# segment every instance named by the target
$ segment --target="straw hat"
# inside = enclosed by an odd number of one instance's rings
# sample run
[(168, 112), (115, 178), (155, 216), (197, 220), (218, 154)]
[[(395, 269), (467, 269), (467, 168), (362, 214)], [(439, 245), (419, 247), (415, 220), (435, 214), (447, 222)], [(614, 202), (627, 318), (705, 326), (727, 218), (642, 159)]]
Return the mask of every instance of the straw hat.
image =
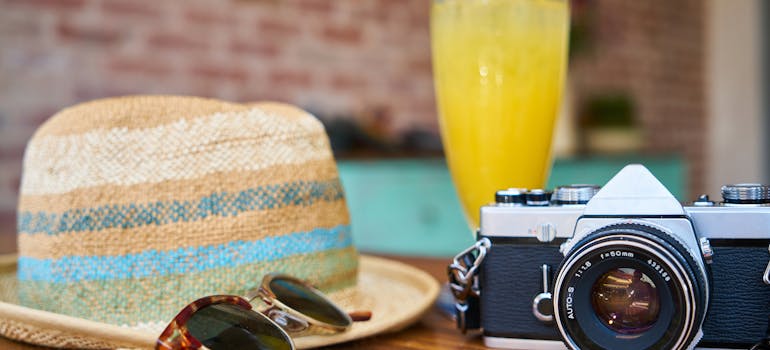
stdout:
[(372, 320), (355, 324), (350, 331), (331, 335), (304, 333), (294, 337), (297, 347), (306, 348), (333, 344), (406, 327), (428, 309), (438, 295), (438, 283), (426, 273), (400, 263), (358, 254), (353, 247), (346, 204), (329, 143), (321, 124), (308, 113), (289, 105), (270, 103), (244, 105), (191, 97), (139, 96), (94, 101), (65, 109), (41, 126), (29, 143), (25, 155), (18, 215), (19, 257), (0, 257), (0, 336), (40, 345), (75, 348), (153, 348), (158, 335), (179, 310), (198, 297), (216, 294), (242, 295), (259, 284), (267, 272), (283, 272), (310, 281), (346, 310), (372, 310)]

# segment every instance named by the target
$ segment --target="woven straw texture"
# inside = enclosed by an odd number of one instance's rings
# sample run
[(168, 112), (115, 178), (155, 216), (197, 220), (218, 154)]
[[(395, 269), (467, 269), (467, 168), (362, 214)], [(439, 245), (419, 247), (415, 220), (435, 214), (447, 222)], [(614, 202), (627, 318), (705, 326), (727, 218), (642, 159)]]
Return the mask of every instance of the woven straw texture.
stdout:
[[(63, 110), (43, 125), (29, 142), (25, 155), (18, 214), (18, 300), (22, 306), (121, 326), (158, 331), (188, 302), (209, 294), (242, 294), (257, 286), (266, 272), (283, 272), (308, 280), (326, 292), (346, 290), (356, 284), (358, 259), (350, 238), (349, 220), (343, 193), (324, 128), (314, 117), (294, 107), (276, 104), (250, 106), (190, 97), (140, 96), (95, 101)], [(14, 333), (14, 325), (6, 323), (0, 333)], [(100, 347), (96, 344), (72, 344), (85, 347)]]
[[(361, 256), (360, 261), (359, 281), (357, 287), (330, 293), (329, 297), (345, 310), (370, 310), (373, 314), (371, 321), (355, 323), (349, 331), (335, 334), (318, 334), (311, 332), (292, 335), (298, 348), (304, 349), (335, 344), (381, 333), (397, 331), (416, 321), (434, 302), (439, 292), (439, 284), (424, 272), (400, 263), (368, 256)], [(7, 285), (2, 285), (0, 296), (0, 335), (13, 339), (36, 344), (64, 348), (90, 349), (121, 348), (152, 348), (160, 332), (142, 331), (36, 310), (12, 304), (14, 296), (13, 284), (16, 279), (15, 258), (0, 256), (0, 281), (11, 282)]]

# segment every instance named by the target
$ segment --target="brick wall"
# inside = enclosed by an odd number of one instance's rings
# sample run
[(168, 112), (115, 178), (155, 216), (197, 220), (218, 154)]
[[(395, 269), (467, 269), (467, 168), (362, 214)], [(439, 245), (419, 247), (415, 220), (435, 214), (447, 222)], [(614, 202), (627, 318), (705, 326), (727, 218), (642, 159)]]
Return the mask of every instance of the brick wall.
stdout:
[[(430, 1), (426, 0), (199, 0), (177, 1), (128, 0), (0, 0), (0, 252), (13, 249), (14, 213), (24, 145), (36, 126), (57, 110), (81, 101), (108, 96), (142, 93), (192, 94), (243, 102), (270, 99), (295, 103), (323, 115), (362, 118), (385, 115), (387, 126), (382, 132), (391, 137), (411, 129), (437, 130), (432, 87), (428, 25)], [(577, 98), (605, 88), (629, 89), (637, 101), (642, 122), (647, 132), (648, 151), (680, 152), (688, 157), (693, 175), (699, 174), (703, 169), (703, 140), (702, 11), (700, 0), (666, 1), (588, 1), (583, 5), (596, 10), (595, 47), (572, 62), (572, 79)], [(702, 177), (693, 176), (693, 190), (702, 188)]]
[(705, 22), (705, 2), (700, 0), (590, 1), (575, 1), (576, 15), (590, 18), (588, 26), (589, 38), (585, 49), (573, 56), (570, 66), (570, 75), (574, 96), (578, 101), (594, 94), (610, 91), (620, 91), (628, 93), (635, 103), (638, 120), (644, 133), (645, 151), (653, 153), (681, 154), (687, 161), (690, 184), (688, 191), (692, 196), (705, 190), (707, 116), (706, 112), (704, 66)]
[(431, 73), (428, 16), (430, 3), (426, 1), (398, 0), (359, 0), (337, 1), (315, 0), (164, 1), (144, 0), (0, 0), (0, 252), (9, 250), (13, 235), (1, 234), (14, 232), (14, 214), (23, 148), (35, 127), (60, 108), (82, 101), (108, 96), (142, 93), (187, 94), (213, 97), (236, 101), (275, 100), (295, 103), (323, 115), (367, 118), (385, 113), (389, 123), (383, 133), (393, 136), (410, 129), (436, 129)]

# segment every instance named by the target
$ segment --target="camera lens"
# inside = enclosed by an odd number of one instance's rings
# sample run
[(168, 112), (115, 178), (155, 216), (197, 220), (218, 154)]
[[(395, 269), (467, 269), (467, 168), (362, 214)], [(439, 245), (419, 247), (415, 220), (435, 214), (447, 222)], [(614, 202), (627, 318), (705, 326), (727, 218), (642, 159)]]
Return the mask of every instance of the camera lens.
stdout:
[(657, 320), (660, 309), (659, 293), (654, 282), (648, 275), (637, 269), (624, 267), (613, 269), (601, 276), (594, 284), (592, 288), (592, 306), (596, 315), (603, 324), (611, 330), (623, 334), (634, 335), (648, 331)]
[(628, 220), (623, 222), (601, 227), (587, 234), (570, 248), (558, 270), (554, 284), (554, 319), (565, 343), (571, 349), (591, 350), (600, 349), (686, 349), (696, 341), (699, 328), (703, 322), (708, 301), (708, 279), (704, 264), (697, 262), (680, 240), (660, 226), (653, 226), (645, 222)]

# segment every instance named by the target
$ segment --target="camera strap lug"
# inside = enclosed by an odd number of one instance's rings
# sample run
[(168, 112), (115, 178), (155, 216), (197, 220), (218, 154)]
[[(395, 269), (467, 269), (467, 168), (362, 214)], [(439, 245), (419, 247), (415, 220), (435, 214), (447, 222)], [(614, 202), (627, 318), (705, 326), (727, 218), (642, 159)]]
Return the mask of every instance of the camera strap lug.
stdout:
[(454, 257), (453, 261), (448, 267), (449, 287), (455, 299), (455, 308), (456, 312), (457, 326), (464, 334), (467, 330), (480, 329), (480, 313), (479, 302), (480, 292), (478, 280), (478, 270), (486, 256), (491, 246), (491, 241), (487, 238), (482, 238), (466, 249)]

